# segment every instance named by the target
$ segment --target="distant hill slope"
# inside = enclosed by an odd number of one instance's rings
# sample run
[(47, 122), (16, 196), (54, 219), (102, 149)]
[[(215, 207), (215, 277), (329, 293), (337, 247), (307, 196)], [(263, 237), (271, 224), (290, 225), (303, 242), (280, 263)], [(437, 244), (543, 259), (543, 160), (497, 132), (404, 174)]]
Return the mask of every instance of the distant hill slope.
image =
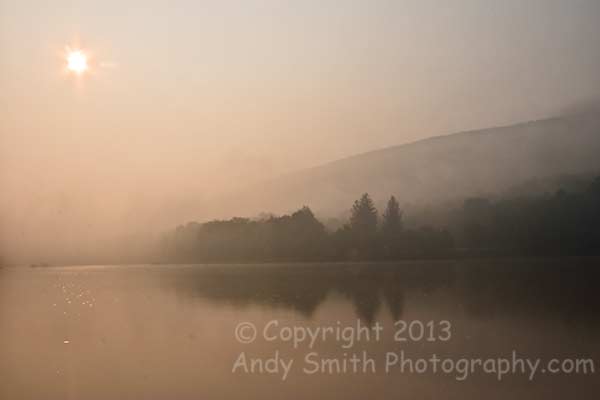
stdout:
[[(248, 215), (262, 211), (285, 212), (305, 204), (310, 206), (319, 214), (337, 215), (351, 206), (352, 201), (364, 192), (369, 192), (379, 203), (394, 193), (402, 203), (432, 204), (467, 196), (496, 194), (532, 180), (570, 174), (593, 173), (600, 171), (600, 114), (590, 113), (535, 121), (510, 126), (471, 131), (431, 138), (412, 143), (370, 152), (343, 159), (317, 167), (292, 173), (254, 187), (221, 202), (219, 206), (221, 216), (229, 210)], [(229, 207), (234, 201), (237, 208)]]

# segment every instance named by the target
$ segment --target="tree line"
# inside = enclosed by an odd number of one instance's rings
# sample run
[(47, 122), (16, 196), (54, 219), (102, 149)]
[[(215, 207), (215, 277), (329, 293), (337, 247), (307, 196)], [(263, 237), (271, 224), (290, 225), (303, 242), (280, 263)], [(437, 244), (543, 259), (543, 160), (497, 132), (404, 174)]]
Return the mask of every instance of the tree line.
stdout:
[(340, 229), (328, 230), (315, 216), (309, 207), (305, 206), (290, 215), (272, 216), (262, 219), (236, 218), (199, 223), (194, 222), (181, 226), (162, 239), (161, 260), (165, 262), (257, 262), (280, 261), (342, 261), (389, 260), (475, 256), (581, 255), (600, 254), (600, 176), (592, 182), (587, 190), (571, 194), (561, 189), (552, 195), (512, 198), (493, 201), (486, 198), (466, 198), (461, 208), (452, 211), (449, 227), (407, 227), (398, 201), (394, 196), (390, 197), (382, 214), (378, 212), (371, 197), (366, 193), (353, 203), (348, 221)]
[(545, 256), (568, 255), (600, 255), (600, 176), (584, 190), (572, 193), (561, 189), (550, 195), (509, 198), (495, 203), (486, 198), (469, 199), (465, 201), (459, 220), (461, 224), (460, 250), (467, 253), (484, 255)]

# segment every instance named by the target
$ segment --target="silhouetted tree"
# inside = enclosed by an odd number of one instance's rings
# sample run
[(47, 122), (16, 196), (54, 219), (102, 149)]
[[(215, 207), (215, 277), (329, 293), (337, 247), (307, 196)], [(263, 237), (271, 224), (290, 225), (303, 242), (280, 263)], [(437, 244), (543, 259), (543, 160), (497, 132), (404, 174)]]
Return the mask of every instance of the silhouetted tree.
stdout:
[(307, 260), (312, 260), (319, 259), (324, 251), (327, 239), (327, 234), (322, 223), (318, 221), (309, 207), (305, 206), (290, 216), (286, 216), (272, 219), (270, 223), (274, 225), (272, 241), (275, 253), (275, 258), (280, 259)]
[(391, 196), (387, 204), (386, 209), (383, 214), (382, 225), (382, 232), (387, 236), (393, 236), (399, 234), (402, 230), (402, 212), (400, 211), (399, 204), (395, 197)]
[(398, 201), (396, 200), (394, 196), (391, 196), (387, 204), (385, 212), (384, 210), (381, 227), (381, 243), (383, 247), (383, 252), (382, 256), (386, 258), (392, 258), (399, 254), (402, 231), (402, 214), (400, 210)]
[(393, 195), (389, 200), (378, 232), (378, 215), (372, 200), (366, 192), (353, 204), (349, 223), (330, 234), (307, 206), (289, 215), (278, 216), (266, 215), (258, 220), (240, 218), (202, 223), (193, 222), (178, 227), (161, 241), (162, 253), (167, 262), (238, 262), (269, 261), (349, 260), (358, 259), (365, 260), (446, 257), (455, 255), (455, 241), (462, 255), (515, 256), (540, 255), (600, 255), (600, 177), (586, 187), (573, 192), (559, 189), (556, 193), (537, 196), (504, 198), (493, 200), (482, 198), (467, 199), (462, 208), (456, 210), (448, 225), (455, 235), (434, 225), (416, 228), (404, 227), (398, 203)]
[(359, 200), (356, 200), (353, 205), (351, 212), (350, 223), (350, 227), (353, 232), (359, 236), (366, 237), (375, 235), (377, 228), (378, 217), (376, 209), (373, 202), (368, 193), (364, 193)]
[(376, 252), (376, 240), (378, 220), (378, 214), (373, 202), (368, 193), (364, 193), (359, 200), (355, 201), (352, 208), (349, 226), (352, 238), (352, 248), (353, 258), (357, 258), (364, 259), (373, 258)]

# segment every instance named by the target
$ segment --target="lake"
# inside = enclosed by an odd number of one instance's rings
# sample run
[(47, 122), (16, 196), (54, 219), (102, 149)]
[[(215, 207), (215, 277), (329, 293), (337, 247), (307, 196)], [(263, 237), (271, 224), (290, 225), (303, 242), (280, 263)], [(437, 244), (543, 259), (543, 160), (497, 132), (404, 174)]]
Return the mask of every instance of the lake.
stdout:
[(324, 264), (87, 266), (39, 268), (5, 268), (0, 270), (0, 399), (297, 399), (320, 398), (329, 399), (400, 398), (423, 399), (531, 399), (599, 399), (600, 321), (599, 260), (590, 257), (544, 260), (467, 260), (388, 263)]

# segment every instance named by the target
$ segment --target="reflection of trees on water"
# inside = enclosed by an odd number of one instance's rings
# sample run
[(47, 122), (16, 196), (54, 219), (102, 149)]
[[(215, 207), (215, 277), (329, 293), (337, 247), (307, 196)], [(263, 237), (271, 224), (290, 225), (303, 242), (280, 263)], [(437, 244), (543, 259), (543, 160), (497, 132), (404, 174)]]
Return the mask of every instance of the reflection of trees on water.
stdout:
[(600, 281), (599, 259), (595, 258), (573, 258), (543, 259), (496, 261), (480, 261), (477, 266), (462, 269), (461, 276), (456, 280), (461, 283), (457, 290), (464, 299), (467, 311), (471, 315), (478, 318), (490, 318), (507, 314), (533, 318), (540, 316), (555, 315), (567, 322), (577, 319), (596, 323), (600, 321), (600, 294), (598, 285)]
[(179, 294), (194, 297), (238, 307), (257, 305), (273, 308), (290, 309), (310, 318), (322, 302), (331, 294), (336, 294), (348, 299), (353, 305), (358, 317), (368, 323), (372, 323), (377, 313), (384, 305), (395, 319), (401, 318), (403, 310), (405, 291), (410, 289), (429, 290), (449, 284), (453, 279), (453, 272), (451, 268), (440, 270), (434, 267), (412, 263), (401, 266), (391, 264), (317, 265), (290, 265), (254, 266), (250, 265), (230, 266), (208, 266), (175, 271), (165, 279), (167, 285), (172, 285)]
[(367, 323), (372, 323), (380, 310), (387, 309), (393, 319), (400, 319), (403, 315), (406, 298), (442, 291), (470, 316), (480, 319), (491, 318), (501, 315), (523, 316), (531, 319), (551, 315), (567, 320), (582, 317), (594, 321), (600, 310), (600, 297), (597, 293), (597, 259), (549, 260), (516, 261), (512, 260), (415, 262), (395, 264), (311, 264), (215, 266), (194, 267), (172, 270), (162, 281), (182, 296), (199, 298), (240, 308), (252, 305), (292, 310), (310, 318), (329, 295), (337, 295), (347, 299), (352, 303), (357, 316)]

